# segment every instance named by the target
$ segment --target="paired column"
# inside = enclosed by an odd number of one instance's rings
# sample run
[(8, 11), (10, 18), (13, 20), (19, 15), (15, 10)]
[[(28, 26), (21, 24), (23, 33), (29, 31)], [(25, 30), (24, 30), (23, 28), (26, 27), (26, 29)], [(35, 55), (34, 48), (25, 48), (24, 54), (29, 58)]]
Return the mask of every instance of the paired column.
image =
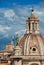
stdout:
[(26, 32), (28, 35), (29, 31), (29, 22), (27, 20), (26, 25)]

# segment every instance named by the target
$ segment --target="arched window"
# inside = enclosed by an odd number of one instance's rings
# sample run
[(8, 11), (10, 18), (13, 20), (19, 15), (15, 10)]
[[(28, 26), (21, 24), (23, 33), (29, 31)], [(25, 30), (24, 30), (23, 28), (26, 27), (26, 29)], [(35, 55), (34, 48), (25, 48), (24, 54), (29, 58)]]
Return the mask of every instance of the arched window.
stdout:
[(32, 23), (32, 29), (34, 32), (34, 23)]
[(30, 29), (30, 22), (29, 24), (29, 31)]
[(37, 31), (37, 23), (35, 23), (35, 27)]

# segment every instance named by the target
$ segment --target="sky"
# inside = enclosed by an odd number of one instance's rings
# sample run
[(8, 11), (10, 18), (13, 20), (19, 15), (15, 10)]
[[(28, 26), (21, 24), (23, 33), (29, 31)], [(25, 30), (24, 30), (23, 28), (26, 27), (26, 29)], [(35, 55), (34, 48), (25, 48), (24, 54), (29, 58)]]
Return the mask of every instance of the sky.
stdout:
[[(0, 0), (0, 50), (6, 49), (5, 48), (6, 44), (9, 44), (12, 39), (12, 37), (13, 39), (15, 35), (18, 34), (20, 38), (23, 36), (26, 31), (26, 21), (27, 19), (31, 14), (32, 5), (34, 8), (34, 12), (35, 14), (39, 19), (40, 20), (39, 25), (41, 35), (43, 35), (44, 37), (44, 0)], [(14, 42), (14, 44), (15, 44), (15, 43)]]

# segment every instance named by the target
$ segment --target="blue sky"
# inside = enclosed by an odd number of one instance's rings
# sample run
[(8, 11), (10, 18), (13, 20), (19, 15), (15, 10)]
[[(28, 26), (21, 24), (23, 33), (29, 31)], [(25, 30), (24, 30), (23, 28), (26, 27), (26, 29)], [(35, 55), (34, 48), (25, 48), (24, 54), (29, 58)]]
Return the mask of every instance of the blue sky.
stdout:
[(11, 39), (17, 34), (19, 34), (19, 38), (20, 36), (21, 38), (22, 34), (23, 36), (26, 30), (26, 19), (30, 16), (32, 7), (33, 5), (34, 9), (35, 15), (39, 18), (40, 22), (39, 26), (40, 24), (40, 31), (43, 36), (44, 34), (44, 1), (40, 0), (0, 0), (0, 50), (4, 49), (6, 44), (10, 43)]
[[(18, 5), (27, 5), (31, 4), (29, 5), (35, 4), (39, 4), (40, 2), (40, 0), (0, 0), (0, 3), (1, 7), (9, 7), (9, 6), (12, 7), (13, 3), (17, 4)], [(5, 6), (5, 5), (6, 5), (7, 6)]]

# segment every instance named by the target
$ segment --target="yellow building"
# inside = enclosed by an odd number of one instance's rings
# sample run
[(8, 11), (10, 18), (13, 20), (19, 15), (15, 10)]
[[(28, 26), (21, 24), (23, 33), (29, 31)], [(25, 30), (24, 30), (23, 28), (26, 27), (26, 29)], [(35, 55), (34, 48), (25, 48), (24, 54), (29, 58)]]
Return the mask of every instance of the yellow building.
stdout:
[(12, 41), (11, 42), (10, 44), (6, 45), (6, 49), (2, 51), (0, 51), (0, 65), (44, 65), (44, 37), (42, 36), (41, 35), (39, 29), (39, 22), (38, 18), (34, 15), (34, 11), (32, 8), (32, 12), (30, 17), (28, 17), (28, 19), (26, 21), (26, 32), (22, 38), (21, 39), (19, 43), (19, 45), (18, 43), (15, 47)]

